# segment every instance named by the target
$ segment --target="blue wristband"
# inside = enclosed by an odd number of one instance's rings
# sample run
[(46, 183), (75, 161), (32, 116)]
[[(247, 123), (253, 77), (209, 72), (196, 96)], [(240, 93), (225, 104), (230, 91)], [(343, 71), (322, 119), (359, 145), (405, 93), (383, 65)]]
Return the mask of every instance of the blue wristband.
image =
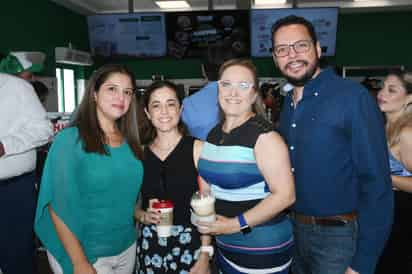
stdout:
[(240, 225), (240, 229), (243, 234), (246, 234), (251, 232), (251, 229), (247, 223), (243, 215), (244, 214), (240, 214), (237, 216), (238, 220), (238, 221)]

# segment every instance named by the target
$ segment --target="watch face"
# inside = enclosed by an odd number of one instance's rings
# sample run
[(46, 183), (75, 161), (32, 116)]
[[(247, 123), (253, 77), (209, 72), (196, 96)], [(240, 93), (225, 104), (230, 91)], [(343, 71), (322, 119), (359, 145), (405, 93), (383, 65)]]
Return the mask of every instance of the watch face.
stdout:
[(241, 228), (241, 232), (244, 234), (250, 233), (251, 232), (251, 228), (249, 226), (245, 226)]

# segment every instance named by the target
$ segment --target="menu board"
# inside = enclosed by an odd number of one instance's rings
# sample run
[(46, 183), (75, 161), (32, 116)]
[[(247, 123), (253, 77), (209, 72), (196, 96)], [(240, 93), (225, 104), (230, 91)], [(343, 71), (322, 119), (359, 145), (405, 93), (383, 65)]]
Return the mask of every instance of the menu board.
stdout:
[(88, 16), (88, 24), (90, 45), (93, 55), (110, 56), (119, 56), (150, 57), (158, 57), (166, 55), (166, 45), (165, 18), (163, 13), (132, 13), (128, 14), (109, 14)]
[(249, 12), (246, 10), (221, 10), (217, 11), (203, 11), (183, 12), (167, 13), (166, 17), (167, 27), (167, 33), (168, 55), (176, 58), (197, 57), (204, 56), (210, 44), (221, 43), (227, 43), (234, 49), (239, 56), (250, 54), (249, 37)]
[(336, 39), (338, 16), (338, 8), (300, 8), (298, 9), (256, 9), (251, 11), (250, 21), (251, 23), (251, 55), (254, 57), (270, 57), (272, 45), (271, 28), (274, 23), (281, 18), (290, 15), (302, 16), (313, 24), (321, 47), (323, 56), (331, 56), (335, 55)]

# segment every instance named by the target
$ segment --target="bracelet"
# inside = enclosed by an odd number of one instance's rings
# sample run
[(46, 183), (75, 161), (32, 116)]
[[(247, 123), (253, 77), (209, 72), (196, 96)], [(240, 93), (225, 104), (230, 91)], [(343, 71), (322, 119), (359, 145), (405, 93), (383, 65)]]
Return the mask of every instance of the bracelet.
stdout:
[(200, 248), (200, 252), (203, 252), (208, 254), (210, 260), (213, 257), (214, 253), (214, 247), (210, 245), (201, 245)]

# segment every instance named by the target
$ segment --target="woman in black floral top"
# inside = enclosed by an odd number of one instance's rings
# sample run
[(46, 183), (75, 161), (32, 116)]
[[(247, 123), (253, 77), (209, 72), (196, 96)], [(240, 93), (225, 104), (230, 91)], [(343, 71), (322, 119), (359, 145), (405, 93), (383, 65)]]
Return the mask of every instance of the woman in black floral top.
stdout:
[[(136, 212), (136, 217), (140, 222), (140, 237), (138, 241), (138, 266), (137, 273), (180, 273), (209, 273), (209, 253), (200, 252), (201, 244), (208, 245), (210, 240), (208, 236), (201, 236), (190, 221), (190, 200), (197, 187), (196, 179), (198, 175), (194, 159), (200, 150), (201, 142), (185, 135), (184, 126), (180, 120), (181, 106), (181, 99), (178, 95), (177, 88), (173, 83), (166, 81), (158, 81), (147, 88), (143, 99), (145, 114), (144, 125), (142, 129), (142, 142), (147, 144), (144, 153), (144, 174), (141, 197), (142, 205)], [(158, 237), (156, 230), (156, 224), (159, 220), (159, 213), (152, 209), (149, 205), (153, 200), (172, 200), (174, 207), (174, 223), (170, 237)]]

